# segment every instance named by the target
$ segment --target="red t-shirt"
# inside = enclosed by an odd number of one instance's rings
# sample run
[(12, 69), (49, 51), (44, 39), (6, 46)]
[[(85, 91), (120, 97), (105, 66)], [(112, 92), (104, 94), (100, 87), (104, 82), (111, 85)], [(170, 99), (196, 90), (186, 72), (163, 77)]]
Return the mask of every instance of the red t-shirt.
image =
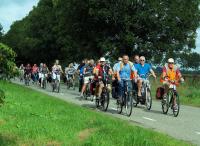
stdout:
[(98, 76), (99, 76), (102, 77), (103, 77), (103, 67), (102, 69), (101, 65), (97, 65), (95, 69), (98, 70), (98, 75), (97, 77), (95, 74), (95, 80), (98, 80)]

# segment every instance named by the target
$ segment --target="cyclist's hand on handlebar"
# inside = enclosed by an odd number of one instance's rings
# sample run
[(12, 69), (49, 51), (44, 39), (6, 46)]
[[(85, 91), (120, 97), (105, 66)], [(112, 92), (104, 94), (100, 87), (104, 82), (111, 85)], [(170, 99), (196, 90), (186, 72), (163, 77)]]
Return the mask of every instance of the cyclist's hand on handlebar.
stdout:
[(183, 83), (184, 83), (184, 78), (180, 78), (180, 82)]

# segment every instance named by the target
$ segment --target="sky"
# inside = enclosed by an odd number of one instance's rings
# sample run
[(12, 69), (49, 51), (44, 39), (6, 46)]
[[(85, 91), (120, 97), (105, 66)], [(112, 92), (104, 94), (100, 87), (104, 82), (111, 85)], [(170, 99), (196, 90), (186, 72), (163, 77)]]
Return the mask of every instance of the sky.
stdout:
[[(14, 21), (19, 20), (20, 20), (27, 15), (28, 15), (29, 11), (31, 11), (34, 5), (35, 6), (40, 1), (38, 0), (0, 0), (0, 22), (3, 27), (5, 33), (6, 32), (10, 29), (10, 27)], [(195, 51), (199, 53), (200, 53), (200, 27), (197, 31), (198, 35), (196, 42), (196, 47)]]

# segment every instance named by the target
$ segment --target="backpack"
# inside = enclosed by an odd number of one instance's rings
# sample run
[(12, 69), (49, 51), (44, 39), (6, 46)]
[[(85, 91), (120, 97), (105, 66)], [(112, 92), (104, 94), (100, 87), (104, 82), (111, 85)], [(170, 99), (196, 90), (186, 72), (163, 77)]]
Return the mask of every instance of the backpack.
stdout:
[(158, 87), (156, 91), (156, 99), (160, 100), (163, 99), (164, 92), (164, 88), (162, 87)]

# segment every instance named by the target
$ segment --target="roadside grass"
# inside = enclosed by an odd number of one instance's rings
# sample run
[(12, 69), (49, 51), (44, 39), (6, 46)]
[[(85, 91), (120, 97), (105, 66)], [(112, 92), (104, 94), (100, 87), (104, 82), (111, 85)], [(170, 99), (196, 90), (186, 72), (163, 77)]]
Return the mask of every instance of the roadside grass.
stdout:
[[(185, 83), (179, 85), (177, 88), (178, 94), (179, 92), (180, 102), (181, 104), (193, 106), (198, 107), (200, 107), (200, 78), (197, 79), (187, 78), (187, 80), (185, 80)], [(156, 81), (151, 78), (151, 83), (152, 95), (155, 100), (156, 92), (157, 87), (162, 86), (162, 85), (159, 80), (160, 79), (156, 80)]]
[(122, 120), (97, 112), (62, 101), (42, 93), (11, 83), (0, 81), (0, 88), (5, 92), (6, 98), (5, 105), (0, 108), (0, 146), (27, 146), (31, 145), (38, 146), (61, 146), (65, 145), (74, 146), (80, 145), (85, 146), (156, 146), (186, 146), (191, 144), (183, 141), (177, 140), (169, 136), (150, 130), (139, 127)]

